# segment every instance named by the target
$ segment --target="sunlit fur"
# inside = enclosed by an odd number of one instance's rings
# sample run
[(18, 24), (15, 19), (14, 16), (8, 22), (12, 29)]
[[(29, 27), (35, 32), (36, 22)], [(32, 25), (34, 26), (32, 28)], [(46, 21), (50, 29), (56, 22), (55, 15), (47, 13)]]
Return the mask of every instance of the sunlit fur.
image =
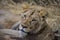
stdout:
[[(21, 13), (20, 17), (21, 17), (21, 20), (13, 26), (13, 29), (14, 27), (18, 27), (19, 29), (18, 31), (21, 31), (22, 28), (24, 30), (24, 32), (22, 31), (24, 33), (26, 32), (26, 34), (29, 32), (30, 34), (32, 34), (32, 35), (25, 35), (25, 38), (23, 38), (23, 40), (52, 40), (54, 38), (54, 36), (52, 31), (51, 28), (48, 25), (46, 21), (46, 19), (48, 15), (48, 12), (45, 10), (44, 9), (41, 9), (41, 10), (36, 10), (36, 9), (29, 9), (29, 10), (23, 13)], [(19, 25), (19, 26), (18, 26)], [(23, 36), (24, 36), (24, 35)]]
[(43, 28), (42, 25), (46, 22), (45, 19), (47, 12), (42, 9), (43, 10), (36, 10), (32, 9), (30, 10), (25, 13), (21, 14), (21, 21), (20, 19), (21, 23), (22, 26), (24, 31), (28, 32), (37, 33), (39, 31), (41, 30), (39, 29)]

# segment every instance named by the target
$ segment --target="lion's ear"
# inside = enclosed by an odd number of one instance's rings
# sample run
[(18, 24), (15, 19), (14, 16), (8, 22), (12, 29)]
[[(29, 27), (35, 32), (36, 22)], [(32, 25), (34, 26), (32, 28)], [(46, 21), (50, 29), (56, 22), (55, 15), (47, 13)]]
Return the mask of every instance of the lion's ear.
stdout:
[(39, 13), (39, 16), (43, 18), (47, 18), (48, 14), (48, 12), (46, 10), (42, 9), (41, 9)]

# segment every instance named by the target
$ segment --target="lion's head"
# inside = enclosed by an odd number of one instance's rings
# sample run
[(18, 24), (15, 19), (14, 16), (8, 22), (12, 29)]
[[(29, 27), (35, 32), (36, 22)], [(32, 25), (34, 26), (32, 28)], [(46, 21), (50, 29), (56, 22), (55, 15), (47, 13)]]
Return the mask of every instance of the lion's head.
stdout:
[(47, 15), (47, 11), (42, 9), (43, 10), (30, 9), (32, 10), (28, 10), (26, 13), (22, 13), (21, 16), (21, 26), (22, 26), (24, 31), (27, 32), (31, 32), (36, 33), (42, 28), (43, 28), (42, 24), (43, 26), (46, 21), (47, 20), (45, 20)]

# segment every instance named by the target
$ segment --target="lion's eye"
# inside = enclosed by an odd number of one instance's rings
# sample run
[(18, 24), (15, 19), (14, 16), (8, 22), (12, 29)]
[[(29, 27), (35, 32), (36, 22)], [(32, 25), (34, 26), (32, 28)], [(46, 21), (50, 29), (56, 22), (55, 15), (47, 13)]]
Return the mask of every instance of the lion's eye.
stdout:
[(26, 15), (23, 16), (26, 17)]
[(24, 15), (24, 19), (26, 19), (26, 15)]
[(45, 16), (42, 16), (42, 18), (45, 18)]
[(34, 19), (32, 19), (32, 21), (37, 21)]
[(38, 22), (37, 21), (36, 19), (31, 19), (33, 20), (29, 23), (32, 25), (34, 25)]

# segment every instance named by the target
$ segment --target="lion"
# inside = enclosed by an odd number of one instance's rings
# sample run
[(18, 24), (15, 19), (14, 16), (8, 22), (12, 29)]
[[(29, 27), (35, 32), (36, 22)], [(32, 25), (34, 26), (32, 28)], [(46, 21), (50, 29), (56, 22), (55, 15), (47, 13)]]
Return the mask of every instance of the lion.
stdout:
[(53, 34), (55, 33), (53, 33), (51, 28), (49, 26), (46, 21), (47, 15), (48, 17), (48, 12), (47, 11), (43, 9), (39, 10), (33, 9), (28, 10), (26, 13), (22, 13), (21, 16), (21, 20), (17, 22), (17, 23), (12, 26), (12, 29), (20, 31), (22, 31), (22, 35), (23, 33), (28, 34), (23, 36), (25, 37), (21, 36), (24, 37), (20, 40), (53, 40), (54, 39), (54, 35)]

